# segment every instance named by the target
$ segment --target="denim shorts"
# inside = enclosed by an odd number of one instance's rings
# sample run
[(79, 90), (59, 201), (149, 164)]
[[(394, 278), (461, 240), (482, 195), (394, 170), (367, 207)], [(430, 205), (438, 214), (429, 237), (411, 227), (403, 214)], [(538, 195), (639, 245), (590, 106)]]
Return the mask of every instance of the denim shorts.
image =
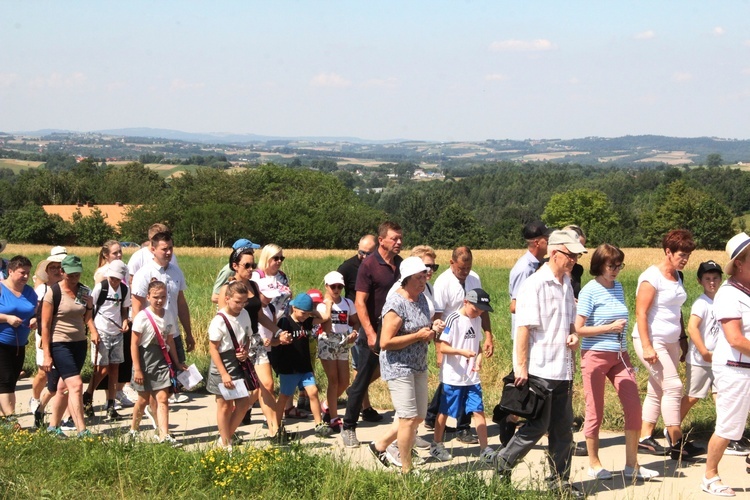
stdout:
[(312, 385), (316, 383), (314, 375), (311, 371), (306, 373), (282, 374), (279, 375), (280, 386), (279, 393), (285, 396), (292, 396), (298, 386), (302, 388)]

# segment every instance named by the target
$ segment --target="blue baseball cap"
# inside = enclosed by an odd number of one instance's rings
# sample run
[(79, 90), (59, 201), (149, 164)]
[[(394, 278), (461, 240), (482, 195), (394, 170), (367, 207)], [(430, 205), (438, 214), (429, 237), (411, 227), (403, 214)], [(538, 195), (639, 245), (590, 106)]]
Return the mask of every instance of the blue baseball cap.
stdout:
[(311, 297), (306, 293), (302, 293), (295, 296), (293, 300), (290, 303), (291, 306), (306, 312), (311, 312), (313, 309), (313, 301)]
[(232, 247), (235, 251), (241, 248), (246, 248), (259, 249), (260, 245), (252, 242), (248, 239), (243, 238), (236, 240)]

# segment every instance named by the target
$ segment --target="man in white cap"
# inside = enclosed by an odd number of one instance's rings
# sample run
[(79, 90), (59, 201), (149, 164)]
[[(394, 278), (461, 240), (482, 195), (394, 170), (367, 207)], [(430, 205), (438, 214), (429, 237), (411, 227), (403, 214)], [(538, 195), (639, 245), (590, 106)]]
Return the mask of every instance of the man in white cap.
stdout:
[(549, 391), (544, 403), (540, 417), (528, 420), (497, 455), (497, 474), (509, 481), (513, 467), (527, 454), (545, 433), (549, 434), (548, 455), (552, 473), (547, 480), (550, 489), (569, 498), (582, 498), (586, 496), (569, 482), (573, 445), (572, 425), (573, 421), (572, 400), (573, 356), (579, 345), (579, 339), (575, 332), (575, 305), (574, 294), (569, 274), (579, 257), (588, 251), (579, 242), (576, 234), (570, 231), (555, 231), (550, 234), (548, 247), (549, 261), (524, 281), (518, 293), (516, 305), (516, 333), (514, 341), (513, 362), (516, 386), (524, 386), (531, 376)]

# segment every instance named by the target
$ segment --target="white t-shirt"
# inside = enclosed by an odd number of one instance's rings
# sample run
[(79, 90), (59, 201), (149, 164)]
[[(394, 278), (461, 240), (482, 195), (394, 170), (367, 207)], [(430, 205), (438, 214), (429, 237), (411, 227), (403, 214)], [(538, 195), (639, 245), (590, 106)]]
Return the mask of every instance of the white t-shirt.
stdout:
[[(47, 290), (50, 287), (46, 283), (42, 283), (36, 287), (35, 290), (38, 298), (38, 302), (42, 302)], [(37, 349), (41, 350), (41, 339), (42, 341), (41, 333), (41, 325), (39, 325), (35, 332), (36, 346)]]
[[(208, 328), (209, 341), (221, 341), (218, 352), (223, 353), (229, 351), (234, 350), (234, 345), (224, 320), (218, 313), (212, 320)], [(236, 338), (239, 345), (244, 345), (248, 336), (252, 331), (251, 323), (249, 315), (244, 308), (236, 318), (224, 310), (221, 311), (228, 320), (234, 332)]]
[[(704, 343), (707, 350), (713, 352), (715, 349), (719, 338), (723, 333), (716, 318), (713, 305), (714, 301), (703, 293), (693, 304), (691, 308), (691, 316), (696, 316), (701, 319), (699, 330)], [(711, 363), (705, 361), (694, 344), (690, 342), (686, 363), (698, 366), (711, 366)]]
[[(725, 282), (719, 289), (714, 298), (714, 311), (716, 318), (719, 323), (723, 320), (736, 319), (741, 319), (741, 324), (742, 332), (745, 338), (750, 340), (750, 297), (742, 291), (731, 285)], [(750, 357), (731, 347), (726, 339), (726, 335), (719, 335), (716, 348), (713, 353), (712, 362), (714, 366), (725, 366), (728, 361), (733, 361), (750, 364)]]
[[(124, 319), (121, 314), (121, 307), (129, 308), (131, 305), (130, 290), (128, 290), (126, 297), (122, 298), (122, 287), (121, 285), (114, 289), (109, 285), (107, 294), (108, 300), (104, 301), (94, 318), (94, 322), (97, 330), (100, 334), (104, 333), (111, 336), (122, 335), (120, 328), (116, 325), (122, 326)], [(92, 297), (95, 310), (102, 288), (102, 282), (98, 282), (95, 286), (92, 292)]]
[(175, 327), (172, 333), (175, 337), (180, 335), (178, 316), (178, 299), (180, 291), (184, 291), (187, 287), (185, 278), (182, 272), (178, 266), (170, 264), (165, 268), (161, 267), (153, 259), (138, 270), (134, 276), (132, 282), (132, 295), (144, 298), (146, 298), (149, 284), (155, 279), (165, 283), (167, 288), (167, 301), (165, 305), (166, 314), (172, 317), (170, 321)]
[[(575, 302), (573, 290), (569, 276), (565, 273), (562, 283), (558, 281), (546, 263), (534, 274), (525, 280), (518, 293), (516, 305), (516, 327), (525, 326), (529, 328), (528, 369), (529, 374), (552, 380), (573, 380), (573, 353), (567, 345), (567, 339), (575, 319)], [(516, 344), (518, 337), (514, 338), (514, 367), (516, 364)]]
[[(130, 276), (134, 276), (147, 262), (153, 261), (153, 255), (148, 246), (143, 246), (132, 255), (128, 262), (128, 267)], [(170, 264), (176, 266), (178, 265), (175, 253), (173, 252), (171, 257)]]
[(470, 271), (463, 286), (459, 281), (450, 268), (440, 274), (436, 280), (434, 286), (433, 301), (434, 299), (435, 312), (441, 314), (441, 319), (445, 320), (451, 313), (456, 311), (462, 307), (464, 298), (467, 291), (477, 288), (481, 288), (481, 281), (478, 275), (474, 271)]
[[(144, 309), (139, 312), (133, 320), (132, 330), (141, 334), (139, 346), (146, 347), (152, 343), (158, 344), (152, 325)], [(164, 318), (160, 317), (149, 310), (150, 314), (168, 347), (167, 336), (172, 334), (175, 328), (170, 316), (165, 313)]]
[[(274, 340), (273, 339), (276, 330), (270, 330), (264, 326), (259, 322), (258, 325), (258, 333), (262, 339)], [(260, 313), (264, 315), (272, 321), (275, 321), (274, 314), (268, 306), (263, 306)], [(266, 345), (265, 349), (267, 352), (271, 352), (271, 347)]]
[[(681, 308), (687, 298), (687, 294), (679, 277), (677, 282), (666, 279), (657, 266), (650, 266), (639, 276), (636, 297), (641, 284), (645, 281), (651, 284), (655, 289), (655, 295), (647, 316), (647, 320), (652, 341), (657, 340), (666, 343), (678, 343), (681, 332)], [(632, 335), (634, 339), (639, 337), (638, 326), (636, 321)]]
[[(446, 318), (446, 327), (439, 337), (440, 341), (444, 342), (457, 349), (466, 349), (480, 353), (483, 334), (480, 317), (472, 319), (455, 311)], [(457, 386), (472, 386), (480, 383), (479, 373), (474, 370), (476, 358), (467, 358), (461, 355), (453, 354), (444, 355), (440, 373), (440, 379), (442, 383)]]

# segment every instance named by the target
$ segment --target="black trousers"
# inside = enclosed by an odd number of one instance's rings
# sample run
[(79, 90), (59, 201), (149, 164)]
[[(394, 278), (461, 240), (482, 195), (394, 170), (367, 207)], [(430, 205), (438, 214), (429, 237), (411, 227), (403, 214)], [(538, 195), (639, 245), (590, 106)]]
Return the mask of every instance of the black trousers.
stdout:
[(359, 349), (359, 355), (357, 375), (350, 386), (347, 391), (348, 396), (346, 410), (343, 420), (343, 429), (356, 429), (357, 423), (362, 407), (362, 403), (369, 387), (373, 375), (379, 367), (379, 356), (366, 346)]

